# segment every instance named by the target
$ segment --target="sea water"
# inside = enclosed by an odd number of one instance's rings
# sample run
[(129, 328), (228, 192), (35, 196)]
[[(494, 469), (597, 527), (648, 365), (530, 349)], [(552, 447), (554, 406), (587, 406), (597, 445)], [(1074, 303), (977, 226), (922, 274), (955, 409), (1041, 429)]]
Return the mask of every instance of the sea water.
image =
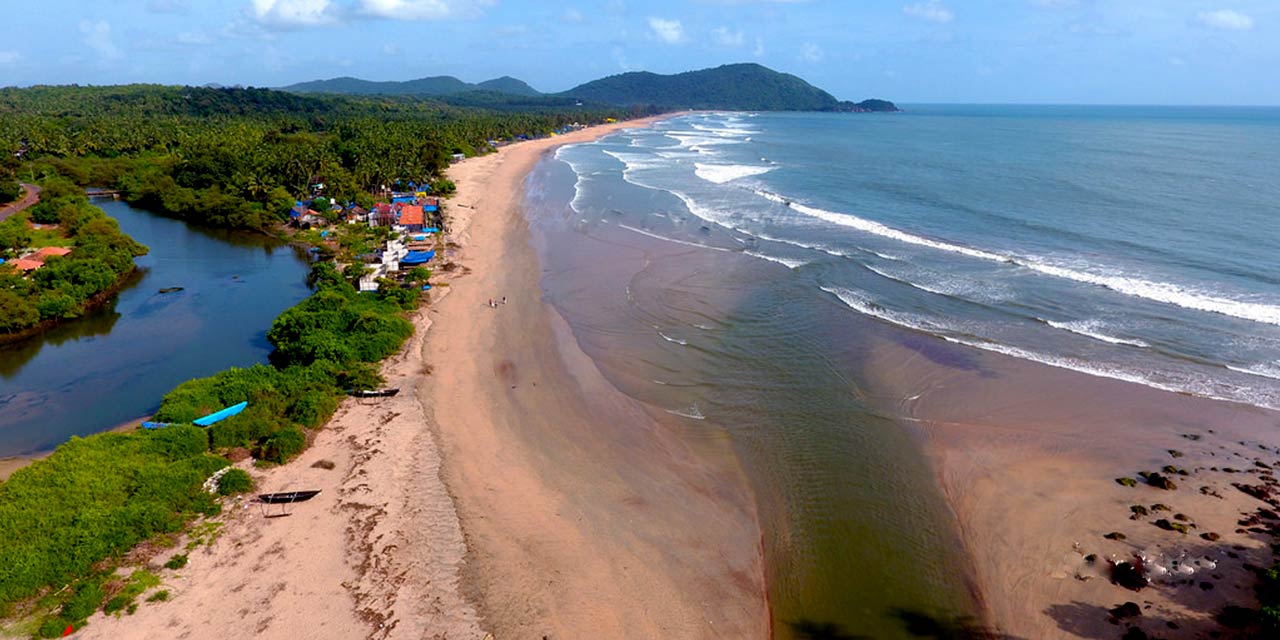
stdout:
[(947, 367), (974, 367), (978, 349), (1110, 379), (1247, 405), (1280, 409), (1280, 131), (1278, 109), (1211, 108), (922, 106), (897, 114), (708, 113), (689, 115), (560, 150), (530, 178), (529, 215), (544, 267), (543, 287), (582, 345), (617, 386), (686, 423), (690, 439), (728, 432), (757, 496), (775, 631), (782, 638), (834, 632), (906, 638), (908, 621), (922, 616), (950, 624), (981, 611), (953, 517), (918, 442), (890, 409), (903, 398), (876, 398), (865, 383), (868, 335), (889, 332), (902, 344)]

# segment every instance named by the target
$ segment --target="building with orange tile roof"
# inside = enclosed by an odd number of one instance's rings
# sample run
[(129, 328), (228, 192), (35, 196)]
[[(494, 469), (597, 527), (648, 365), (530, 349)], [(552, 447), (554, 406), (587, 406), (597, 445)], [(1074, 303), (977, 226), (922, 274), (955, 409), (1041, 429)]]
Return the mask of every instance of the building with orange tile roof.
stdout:
[(422, 205), (406, 205), (401, 208), (400, 215), (399, 224), (411, 231), (420, 231), (424, 226), (425, 220), (425, 216)]

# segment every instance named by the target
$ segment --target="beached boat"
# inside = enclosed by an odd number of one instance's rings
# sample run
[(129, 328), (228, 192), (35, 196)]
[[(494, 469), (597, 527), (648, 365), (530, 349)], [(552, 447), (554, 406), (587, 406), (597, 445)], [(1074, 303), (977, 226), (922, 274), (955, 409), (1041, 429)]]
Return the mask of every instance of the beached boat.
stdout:
[(378, 397), (393, 397), (399, 392), (399, 388), (386, 388), (388, 389), (370, 390), (354, 390), (350, 392), (350, 395), (361, 398)]
[(309, 490), (305, 491), (299, 491), (259, 494), (258, 499), (261, 502), (267, 504), (288, 504), (300, 502), (304, 502), (312, 498), (320, 492), (320, 490)]
[(242, 402), (231, 406), (197, 419), (192, 422), (199, 426), (208, 426), (240, 413), (247, 407), (248, 402)]

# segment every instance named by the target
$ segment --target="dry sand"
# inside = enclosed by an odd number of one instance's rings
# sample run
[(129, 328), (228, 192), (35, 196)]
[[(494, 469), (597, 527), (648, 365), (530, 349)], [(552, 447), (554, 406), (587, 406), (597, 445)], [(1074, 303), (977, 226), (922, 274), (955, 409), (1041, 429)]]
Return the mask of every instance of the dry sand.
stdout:
[[(386, 363), (382, 371), (399, 396), (378, 400), (347, 399), (307, 451), (288, 465), (264, 471), (251, 470), (262, 492), (321, 489), (320, 495), (283, 517), (267, 518), (258, 504), (229, 504), (217, 533), (193, 551), (185, 569), (160, 571), (170, 601), (144, 604), (130, 617), (95, 616), (77, 638), (475, 638), (635, 638), (768, 637), (769, 624), (758, 530), (751, 496), (728, 447), (716, 442), (692, 452), (656, 412), (612, 388), (577, 346), (562, 319), (540, 299), (537, 264), (521, 209), (523, 179), (545, 151), (565, 143), (585, 141), (640, 122), (629, 122), (506, 147), (496, 154), (459, 163), (449, 173), (460, 189), (450, 206), (452, 244), (442, 259), (461, 265), (443, 277), (416, 319), (417, 333), (403, 352)], [(486, 300), (504, 296), (508, 302), (493, 310)], [(152, 559), (157, 565), (186, 544)]]
[[(1280, 416), (1267, 410), (1169, 393), (1009, 358), (974, 352), (973, 368), (942, 366), (920, 353), (886, 343), (869, 365), (885, 397), (920, 398), (900, 404), (900, 417), (925, 439), (977, 573), (990, 623), (1017, 638), (1120, 638), (1126, 627), (1108, 622), (1108, 609), (1130, 600), (1142, 606), (1143, 616), (1131, 621), (1156, 638), (1199, 638), (1222, 628), (1210, 618), (1228, 604), (1251, 605), (1253, 580), (1244, 563), (1267, 564), (1269, 537), (1238, 529), (1237, 520), (1265, 505), (1233, 488), (1232, 482), (1257, 483), (1263, 471), (1254, 460), (1277, 464)], [(1136, 593), (1111, 583), (1108, 560), (1125, 561), (1142, 551), (1213, 558), (1218, 568), (1199, 572), (1186, 584), (1161, 581)], [(1121, 486), (1115, 478), (1137, 478), (1137, 471), (1158, 471), (1167, 464), (1189, 471), (1187, 476), (1172, 475), (1176, 490)], [(1176, 523), (1175, 514), (1184, 514), (1195, 527), (1188, 536), (1153, 526), (1160, 517)], [(1158, 503), (1171, 508), (1130, 520), (1132, 505), (1149, 508)], [(1199, 536), (1212, 531), (1222, 537), (1214, 543)], [(1111, 531), (1125, 534), (1123, 541), (1103, 538)]]

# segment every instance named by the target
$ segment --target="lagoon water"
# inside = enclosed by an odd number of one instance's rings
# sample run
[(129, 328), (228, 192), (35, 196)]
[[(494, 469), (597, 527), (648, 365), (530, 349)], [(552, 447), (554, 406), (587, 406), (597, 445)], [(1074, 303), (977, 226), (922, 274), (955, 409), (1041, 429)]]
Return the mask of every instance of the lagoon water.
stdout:
[[(86, 435), (106, 430), (154, 411), (165, 393), (184, 380), (213, 374), (229, 367), (265, 362), (271, 348), (264, 336), (275, 316), (307, 295), (305, 254), (266, 238), (193, 228), (185, 223), (132, 208), (123, 202), (97, 202), (108, 215), (119, 221), (122, 229), (151, 250), (137, 261), (141, 271), (112, 302), (84, 317), (61, 325), (43, 335), (21, 343), (0, 347), (0, 457), (32, 454), (50, 450), (74, 435)], [(160, 294), (159, 288), (184, 287), (182, 292)]]
[(929, 106), (898, 114), (697, 114), (560, 150), (529, 179), (529, 216), (543, 263), (546, 296), (570, 323), (579, 342), (620, 389), (666, 411), (691, 440), (729, 436), (758, 497), (775, 631), (782, 638), (824, 629), (877, 637), (908, 637), (906, 621), (921, 616), (951, 620), (980, 612), (953, 516), (939, 494), (919, 443), (895, 409), (914, 399), (876, 397), (867, 367), (871, 336), (886, 337), (944, 367), (973, 367), (979, 349), (1106, 378), (1239, 403), (1280, 409), (1280, 181), (1280, 109)]

